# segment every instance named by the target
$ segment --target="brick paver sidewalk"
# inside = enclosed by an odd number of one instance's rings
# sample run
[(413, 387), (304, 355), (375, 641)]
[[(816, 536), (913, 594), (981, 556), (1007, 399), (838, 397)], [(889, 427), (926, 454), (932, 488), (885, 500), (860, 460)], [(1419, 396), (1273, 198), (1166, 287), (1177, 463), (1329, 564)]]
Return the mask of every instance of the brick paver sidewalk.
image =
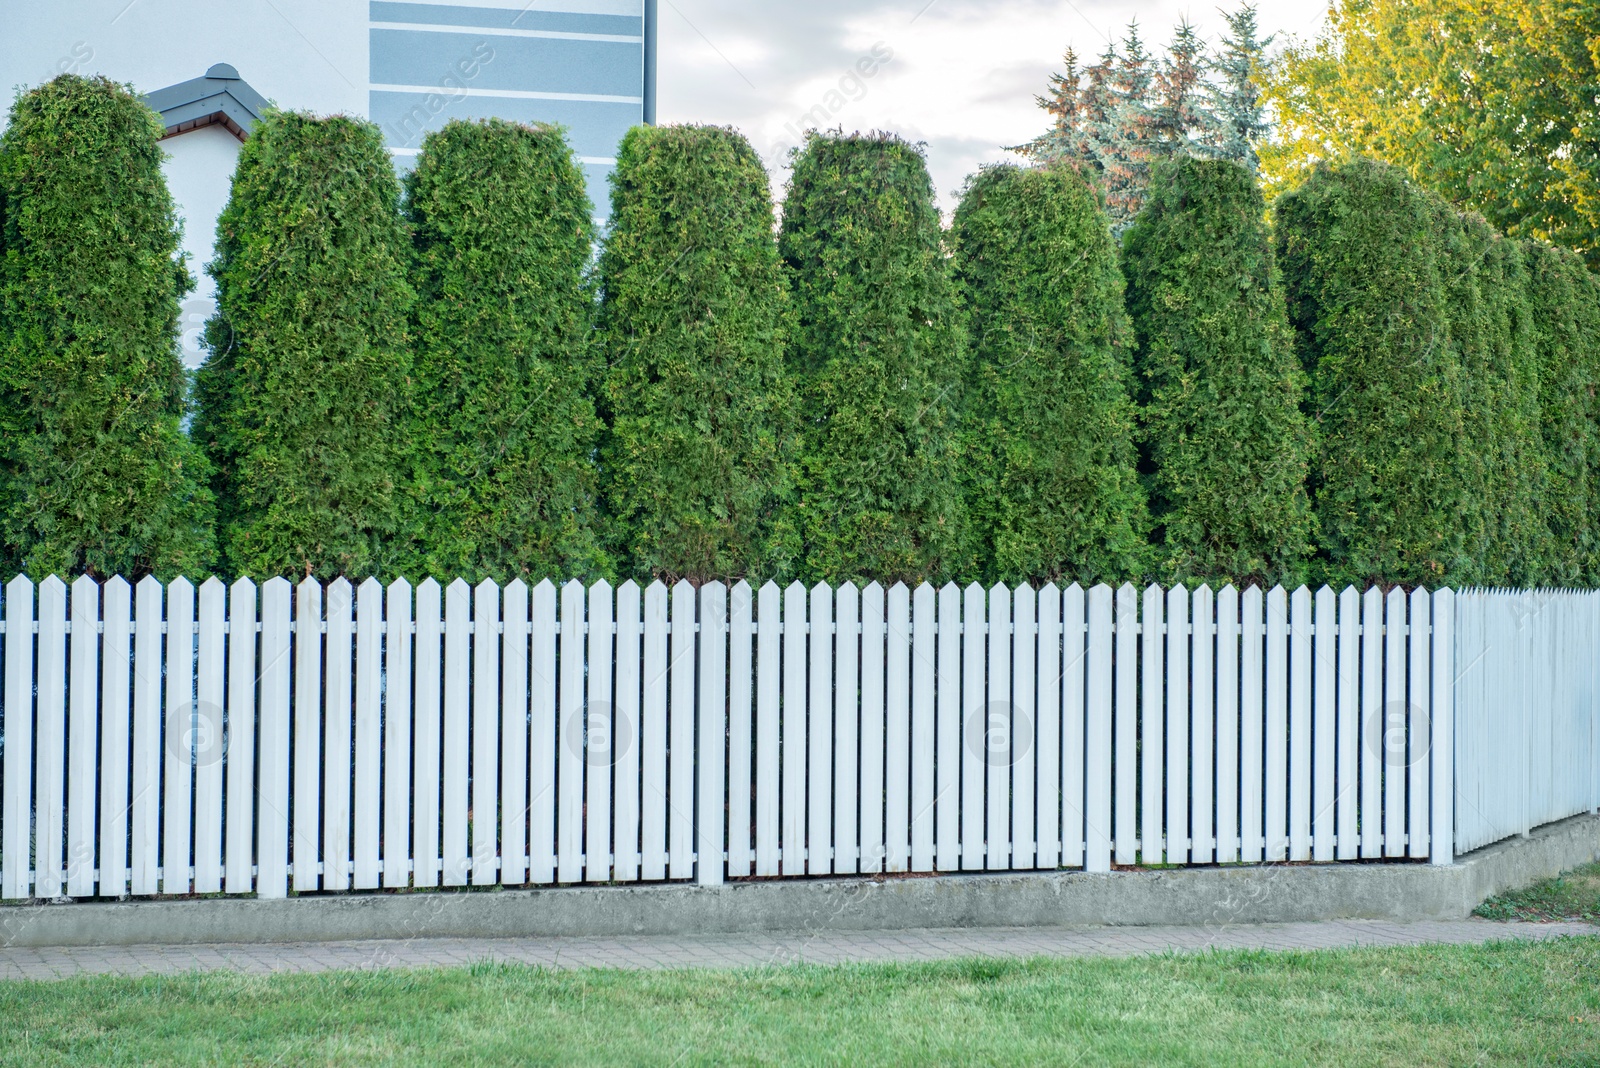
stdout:
[(437, 938), (356, 942), (108, 947), (0, 948), (0, 979), (55, 979), (87, 974), (145, 975), (218, 970), (257, 973), (458, 966), (491, 959), (562, 968), (606, 967), (623, 968), (722, 967), (865, 961), (923, 961), (958, 957), (1117, 956), (1232, 948), (1287, 950), (1430, 943), (1478, 943), (1499, 939), (1543, 939), (1573, 935), (1600, 935), (1600, 927), (1574, 922), (1543, 924), (1468, 921), (1405, 923), (1362, 921), (1194, 927), (1123, 927), (1021, 928), (586, 938), (467, 939)]

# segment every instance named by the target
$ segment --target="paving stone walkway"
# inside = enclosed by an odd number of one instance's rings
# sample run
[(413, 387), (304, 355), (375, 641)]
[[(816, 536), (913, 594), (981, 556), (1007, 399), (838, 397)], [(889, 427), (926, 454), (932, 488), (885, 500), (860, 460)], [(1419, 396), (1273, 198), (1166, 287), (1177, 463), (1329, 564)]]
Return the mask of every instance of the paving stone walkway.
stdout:
[(1239, 948), (1291, 950), (1432, 943), (1479, 943), (1500, 939), (1545, 939), (1575, 935), (1600, 935), (1600, 927), (1582, 923), (1502, 923), (1473, 919), (1461, 921), (1408, 923), (1361, 921), (1192, 927), (977, 928), (934, 930), (597, 938), (473, 939), (437, 938), (352, 942), (163, 946), (26, 948), (0, 947), (0, 979), (56, 979), (93, 974), (133, 976), (221, 970), (255, 974), (352, 969), (455, 967), (486, 960), (511, 961), (557, 968), (647, 968), (728, 967), (880, 961), (922, 961), (964, 957), (1025, 957), (1120, 956)]

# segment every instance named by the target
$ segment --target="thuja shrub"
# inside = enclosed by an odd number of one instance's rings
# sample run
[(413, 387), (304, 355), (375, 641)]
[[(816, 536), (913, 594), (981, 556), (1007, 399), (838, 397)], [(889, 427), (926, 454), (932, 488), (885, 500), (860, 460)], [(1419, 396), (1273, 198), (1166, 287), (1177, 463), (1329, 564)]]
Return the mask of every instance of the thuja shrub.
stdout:
[(1461, 372), (1465, 448), (1460, 451), (1460, 483), (1464, 498), (1460, 516), (1474, 583), (1530, 587), (1543, 581), (1549, 551), (1549, 529), (1541, 503), (1545, 493), (1545, 455), (1540, 430), (1538, 354), (1534, 338), (1528, 276), (1520, 247), (1497, 234), (1479, 217), (1445, 212), (1441, 219), (1444, 235), (1442, 266), (1452, 347)]
[(1592, 586), (1600, 584), (1600, 490), (1600, 432), (1597, 428), (1596, 390), (1600, 383), (1600, 284), (1577, 255), (1538, 242), (1523, 245), (1533, 346), (1539, 377), (1539, 421), (1545, 480), (1542, 508), (1549, 539), (1543, 581), (1554, 586)]
[(959, 305), (942, 244), (941, 222), (921, 149), (893, 135), (811, 133), (794, 157), (779, 243), (794, 297), (796, 328), (788, 359), (800, 395), (803, 429), (800, 510), (807, 576), (825, 581), (936, 581), (970, 575), (974, 556), (961, 488), (959, 415), (965, 376), (964, 334)]
[(1311, 380), (1309, 405), (1318, 437), (1309, 482), (1318, 529), (1320, 577), (1335, 583), (1438, 584), (1473, 580), (1466, 532), (1476, 520), (1460, 480), (1464, 422), (1460, 368), (1450, 336), (1442, 258), (1442, 205), (1394, 168), (1365, 159), (1353, 159), (1334, 166), (1323, 164), (1301, 188), (1275, 201), (1278, 249), (1298, 349)]
[(399, 183), (377, 127), (358, 119), (275, 112), (265, 117), (242, 148), (228, 203), (218, 221), (217, 257), (210, 269), (217, 283), (218, 312), (205, 329), (210, 356), (198, 374), (199, 413), (195, 429), (214, 465), (221, 542), (230, 571), (249, 575), (304, 574), (361, 576), (393, 571), (407, 556), (403, 495), (411, 369), (406, 329), (412, 294), (406, 278), (407, 241), (399, 210)]
[(597, 488), (593, 455), (600, 427), (589, 393), (592, 292), (584, 279), (595, 235), (583, 174), (559, 127), (526, 126), (495, 119), (481, 122), (454, 121), (425, 138), (414, 169), (406, 176), (406, 212), (413, 236), (415, 414), (411, 432), (418, 516), (415, 572), (452, 577), (589, 577), (605, 569), (593, 520)]
[(956, 276), (969, 309), (976, 382), (968, 427), (971, 512), (980, 542), (986, 578), (1007, 581), (1116, 582), (1140, 577), (1145, 565), (1146, 506), (1136, 471), (1130, 369), (1131, 332), (1124, 309), (1122, 280), (1106, 217), (1090, 187), (1070, 168), (1022, 169), (1008, 165), (985, 169), (969, 182), (955, 216), (952, 237)]
[(1157, 572), (1168, 581), (1297, 585), (1304, 580), (1311, 547), (1311, 514), (1305, 488), (1311, 437), (1301, 407), (1305, 378), (1296, 358), (1259, 190), (1249, 171), (1236, 162), (1182, 158), (1156, 168), (1144, 208), (1123, 237), (1128, 306), (1138, 341), (1136, 368), (1143, 402), (1144, 446), (1156, 533)]
[(181, 259), (178, 220), (161, 168), (163, 123), (128, 87), (102, 79), (65, 75), (17, 97), (0, 148), (0, 564), (33, 572), (172, 576), (203, 571), (212, 557), (212, 508), (203, 458), (183, 432), (187, 385), (178, 343), (179, 301), (193, 282)]
[(759, 578), (789, 573), (798, 551), (789, 508), (792, 498), (793, 403), (782, 360), (788, 325), (787, 299), (773, 235), (773, 210), (765, 171), (748, 141), (731, 129), (697, 126), (635, 127), (623, 138), (613, 178), (611, 224), (599, 265), (598, 336), (608, 363), (601, 403), (608, 428), (601, 445), (602, 493), (611, 545), (623, 571), (641, 578)]

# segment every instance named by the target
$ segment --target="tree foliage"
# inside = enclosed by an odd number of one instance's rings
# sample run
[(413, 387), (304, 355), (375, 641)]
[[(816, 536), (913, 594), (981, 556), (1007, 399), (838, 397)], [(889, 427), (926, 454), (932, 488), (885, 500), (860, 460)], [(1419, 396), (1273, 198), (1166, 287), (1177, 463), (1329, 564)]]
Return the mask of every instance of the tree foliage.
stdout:
[(1146, 508), (1136, 472), (1129, 358), (1131, 333), (1123, 307), (1122, 281), (1105, 217), (1085, 180), (1069, 168), (986, 168), (969, 183), (955, 216), (952, 238), (957, 276), (970, 310), (977, 385), (970, 430), (971, 511), (984, 556), (981, 570), (986, 578), (1007, 581), (1114, 582), (1139, 577), (1144, 568)]
[(1124, 237), (1128, 308), (1138, 340), (1137, 372), (1143, 394), (1144, 442), (1149, 464), (1160, 576), (1172, 580), (1296, 585), (1303, 580), (1310, 551), (1311, 517), (1304, 486), (1311, 442), (1301, 406), (1304, 375), (1297, 363), (1258, 188), (1245, 166), (1231, 162), (1178, 159), (1158, 167), (1143, 209)]
[(413, 427), (419, 536), (415, 572), (447, 577), (582, 577), (605, 569), (594, 525), (596, 486), (592, 455), (600, 426), (589, 393), (591, 295), (585, 277), (595, 233), (582, 171), (559, 128), (489, 120), (475, 123), (454, 121), (425, 138), (415, 169), (406, 176), (406, 210), (414, 241), (416, 415)]
[(242, 147), (227, 206), (218, 220), (217, 257), (210, 269), (217, 283), (218, 311), (205, 330), (211, 355), (197, 377), (200, 410), (195, 429), (213, 462), (225, 558), (233, 573), (262, 576), (278, 574), (367, 575), (390, 570), (405, 559), (403, 490), (411, 371), (406, 327), (412, 296), (406, 277), (407, 246), (399, 209), (399, 184), (376, 125), (350, 118), (271, 112)]
[(1323, 575), (1329, 582), (1426, 584), (1474, 580), (1468, 531), (1476, 517), (1461, 485), (1464, 415), (1460, 367), (1450, 335), (1441, 233), (1445, 206), (1392, 167), (1359, 158), (1334, 167), (1322, 165), (1302, 187), (1275, 202), (1280, 259), (1298, 348), (1311, 378), (1310, 409), (1318, 426), (1318, 444), (1309, 482), (1319, 532)]
[(626, 571), (668, 578), (755, 578), (788, 573), (799, 553), (792, 517), (794, 409), (782, 359), (789, 326), (787, 297), (773, 235), (772, 205), (765, 170), (746, 140), (731, 129), (697, 126), (635, 127), (624, 137), (613, 176), (611, 228), (600, 261), (599, 331), (609, 365), (602, 402), (609, 427), (602, 444), (602, 487), (614, 548)]
[(921, 149), (893, 135), (812, 134), (795, 156), (779, 245), (791, 279), (797, 324), (788, 359), (799, 390), (804, 431), (801, 505), (806, 575), (824, 580), (932, 581), (965, 574), (972, 551), (957, 471), (965, 341), (956, 296), (944, 254), (940, 221)]
[(180, 299), (193, 282), (181, 259), (179, 225), (161, 169), (161, 121), (127, 86), (65, 74), (18, 97), (0, 147), (0, 562), (32, 572), (171, 576), (202, 571), (212, 557), (212, 507), (202, 457), (183, 432), (186, 384), (177, 339)]
[(1264, 155), (1265, 173), (1276, 188), (1291, 187), (1319, 162), (1358, 152), (1394, 163), (1454, 203), (1481, 212), (1495, 227), (1514, 236), (1535, 237), (1580, 252), (1592, 268), (1600, 267), (1600, 39), (1593, 4), (1560, 0), (1338, 0), (1320, 39), (1288, 50), (1269, 79), (1268, 95), (1280, 125), (1280, 137)]

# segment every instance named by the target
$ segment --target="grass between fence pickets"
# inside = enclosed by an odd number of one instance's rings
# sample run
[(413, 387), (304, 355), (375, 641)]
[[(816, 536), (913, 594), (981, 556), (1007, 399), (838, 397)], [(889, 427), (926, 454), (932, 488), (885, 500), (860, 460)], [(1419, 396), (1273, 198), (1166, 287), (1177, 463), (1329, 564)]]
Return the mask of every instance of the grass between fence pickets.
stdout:
[(704, 1063), (1341, 1064), (1589, 1063), (1600, 1056), (1600, 938), (1568, 938), (1547, 942), (1295, 952), (1235, 951), (1122, 959), (992, 960), (728, 970), (558, 972), (490, 962), (460, 969), (245, 976), (231, 973), (0, 983), (0, 1062), (11, 1064), (346, 1064), (411, 1063), (694, 1064)]
[(1488, 899), (1474, 911), (1476, 915), (1495, 920), (1518, 920), (1543, 922), (1570, 919), (1600, 923), (1600, 863), (1594, 863), (1565, 873), (1560, 877), (1542, 882), (1522, 890), (1508, 892)]

